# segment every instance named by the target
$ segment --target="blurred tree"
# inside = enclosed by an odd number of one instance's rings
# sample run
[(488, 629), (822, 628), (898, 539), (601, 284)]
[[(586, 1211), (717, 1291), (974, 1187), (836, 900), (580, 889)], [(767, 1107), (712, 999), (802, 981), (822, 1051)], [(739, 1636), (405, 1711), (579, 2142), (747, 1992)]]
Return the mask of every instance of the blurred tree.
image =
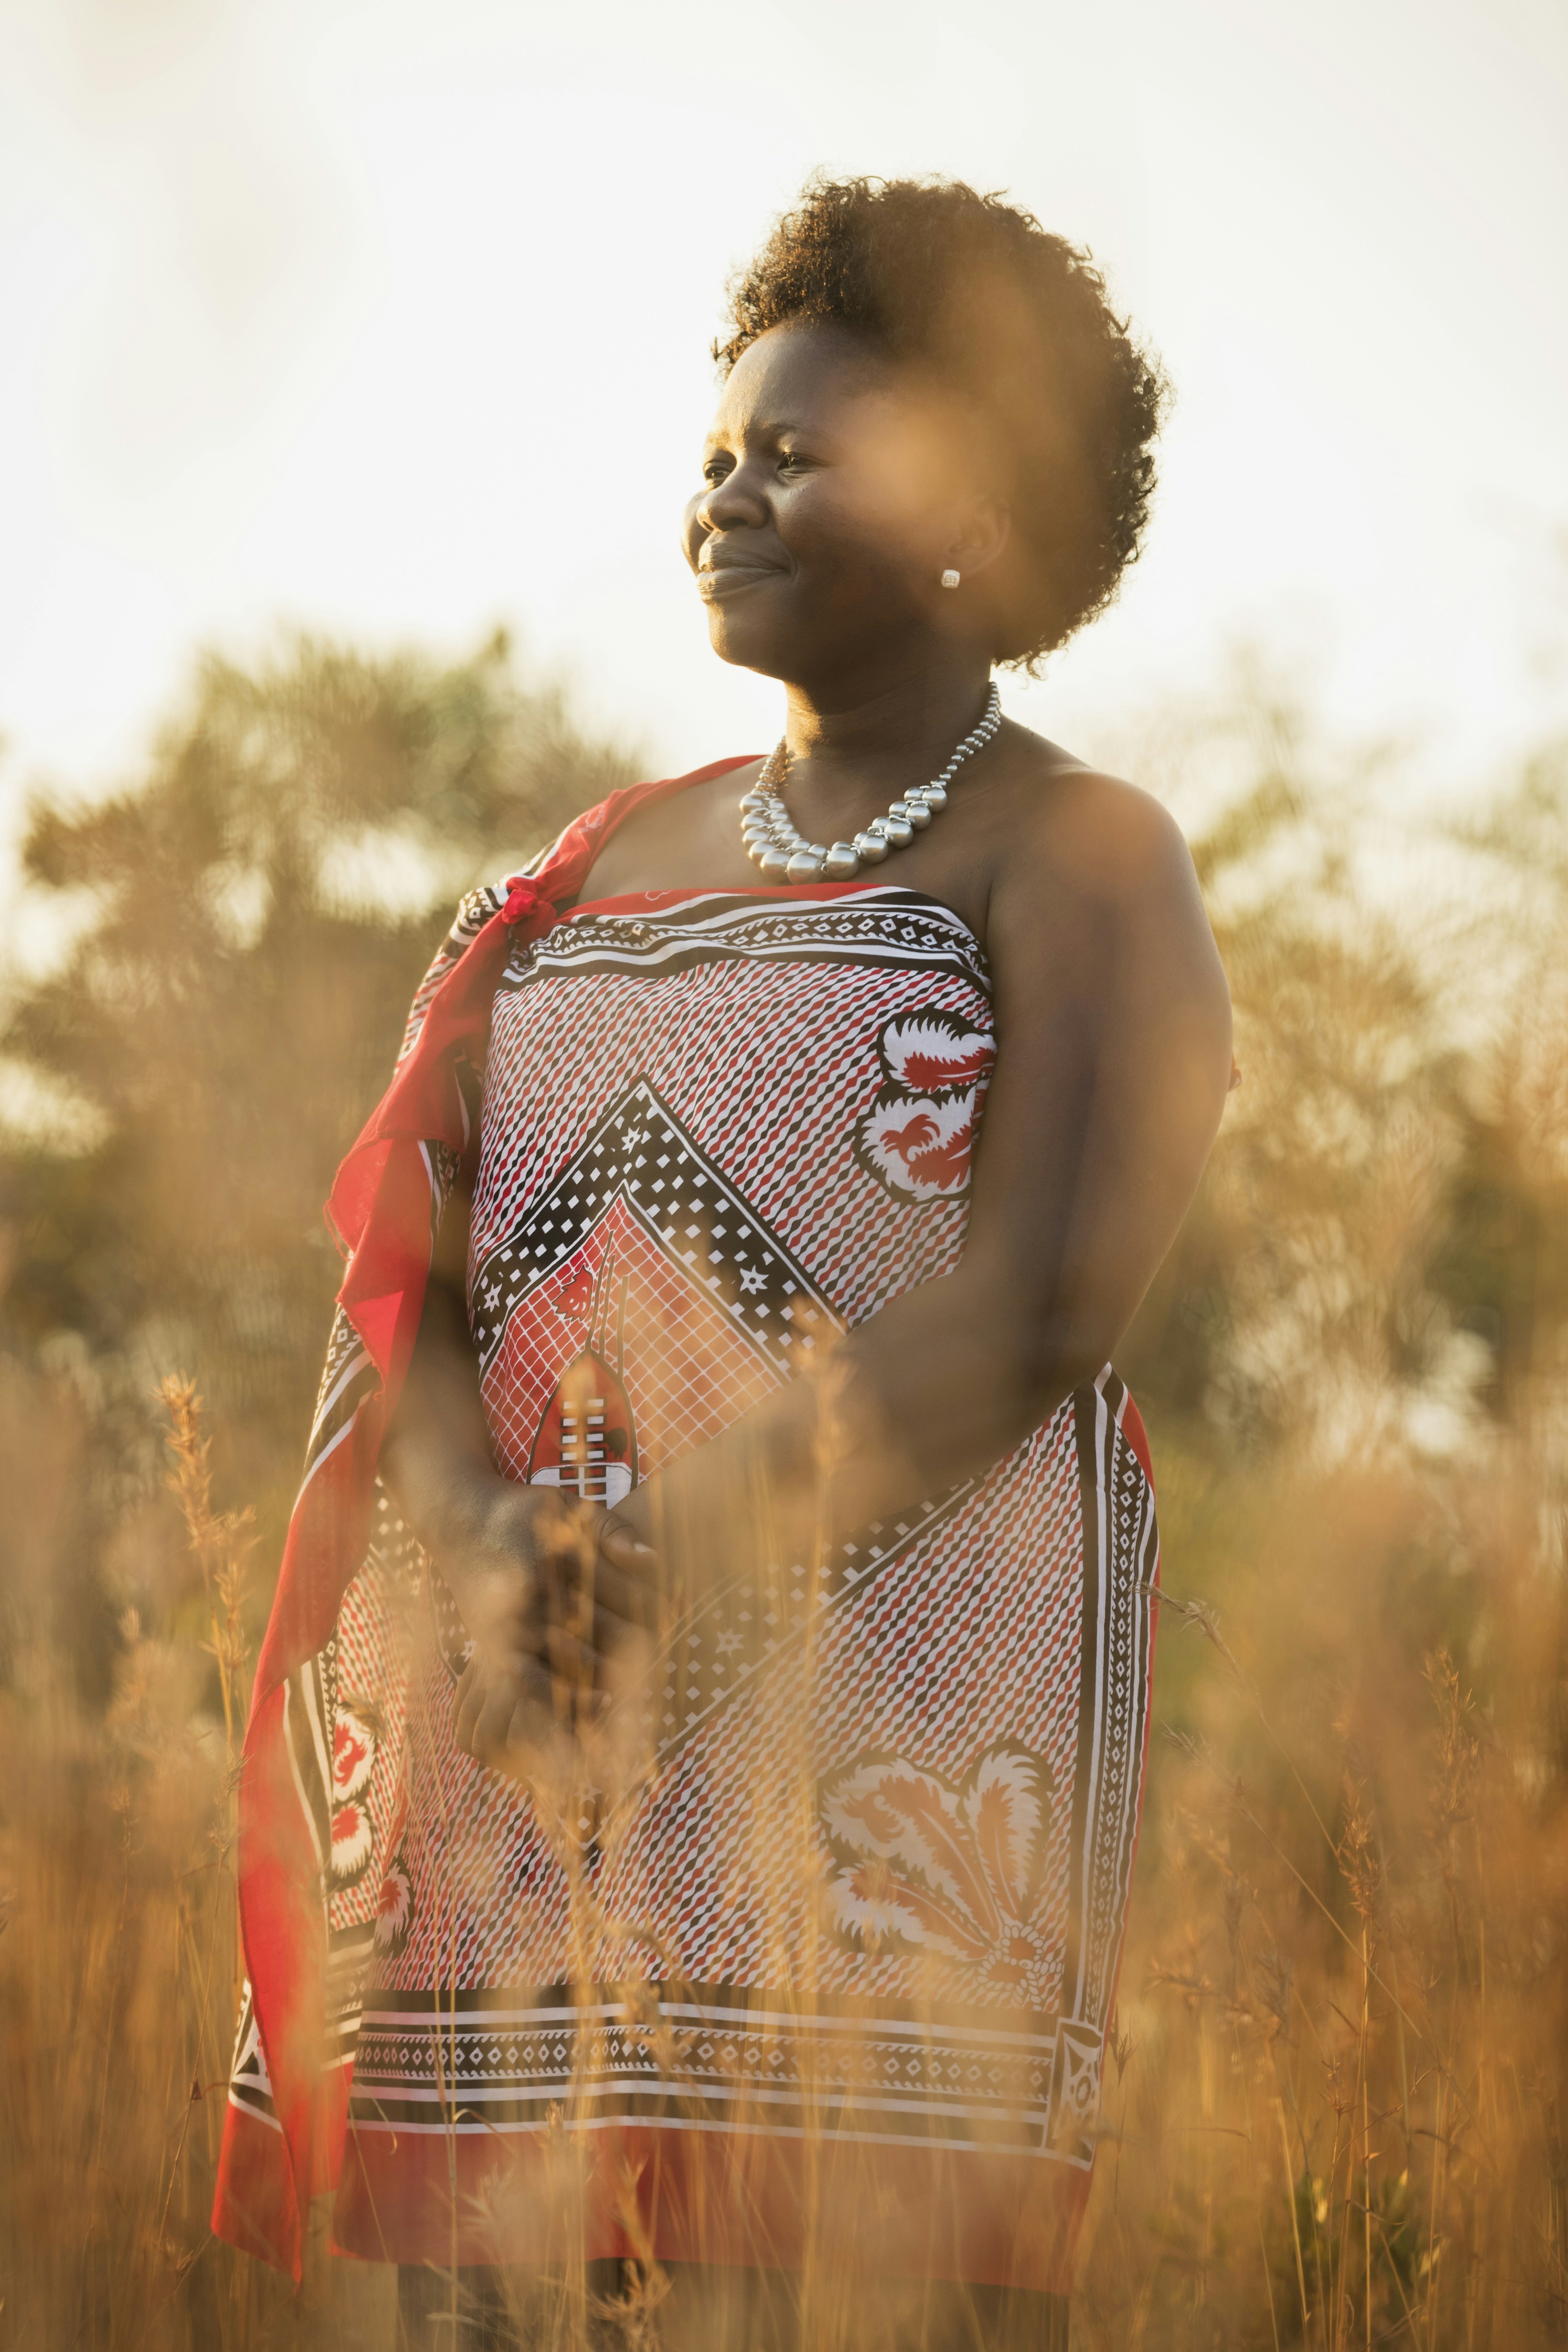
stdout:
[(65, 1334), (94, 1367), (97, 1477), (113, 1486), (145, 1475), (148, 1392), (161, 1370), (187, 1367), (207, 1395), (230, 1451), (222, 1483), (258, 1504), (270, 1552), (297, 1475), (338, 1267), (320, 1212), (336, 1164), (387, 1076), (410, 994), (463, 887), (531, 854), (574, 814), (635, 773), (626, 755), (573, 726), (559, 691), (520, 686), (504, 635), (447, 668), (409, 654), (374, 661), (302, 637), (273, 663), (248, 672), (214, 656), (201, 663), (189, 708), (159, 739), (143, 778), (109, 800), (78, 808), (42, 799), (32, 807), (21, 856), (26, 880), (74, 931), (56, 970), (15, 990), (0, 1052), (68, 1103), (71, 1142), (13, 1137), (0, 1150), (0, 1216), (13, 1273), (0, 1307), (0, 1341), (14, 1356), (58, 1358)]
[(1233, 993), (1242, 1077), (1192, 1214), (1121, 1351), (1121, 1366), (1167, 1445), (1194, 1449), (1216, 1467), (1245, 1451), (1307, 1450), (1335, 1460), (1388, 1448), (1433, 1456), (1453, 1450), (1482, 1412), (1510, 1416), (1568, 1402), (1568, 1171), (1560, 1156), (1568, 1066), (1568, 751), (1551, 746), (1531, 760), (1479, 825), (1394, 826), (1381, 817), (1367, 761), (1343, 761), (1268, 678), (1244, 667), (1227, 700), (1166, 731), (1165, 780), (1220, 775), (1230, 788), (1218, 815), (1193, 831), (1193, 849)]
[[(74, 1110), (71, 1139), (0, 1139), (0, 1352), (68, 1392), (83, 1433), (60, 1596), (101, 1685), (112, 1644), (112, 1598), (153, 1590), (134, 1560), (106, 1552), (104, 1528), (126, 1528), (156, 1474), (151, 1394), (163, 1371), (188, 1370), (209, 1397), (223, 1500), (255, 1503), (268, 1566), (292, 1492), (339, 1265), (319, 1213), (337, 1161), (386, 1076), (410, 992), (461, 888), (528, 856), (574, 812), (633, 773), (627, 758), (574, 729), (558, 692), (524, 689), (503, 637), (449, 669), (411, 655), (377, 662), (304, 639), (254, 673), (210, 658), (135, 787), (88, 808), (35, 804), (22, 854), (32, 892), (71, 932), (55, 970), (16, 987), (0, 1052)], [(1189, 1222), (1118, 1357), (1153, 1427), (1168, 1527), (1179, 1549), (1201, 1524), (1205, 1586), (1223, 1589), (1222, 1528), (1203, 1496), (1237, 1490), (1245, 1465), (1451, 1453), (1489, 1412), (1507, 1419), (1568, 1398), (1568, 1169), (1561, 1157), (1568, 1048), (1568, 760), (1545, 752), (1456, 845), (1463, 865), (1436, 890), (1420, 862), (1442, 835), (1378, 836), (1374, 775), (1342, 760), (1256, 667), (1197, 715), (1167, 712), (1125, 764), (1182, 801), (1195, 780), (1219, 812), (1189, 828), (1235, 998), (1243, 1079)], [(1422, 888), (1390, 891), (1386, 869), (1403, 866)], [(1234, 1569), (1248, 1565), (1251, 1537), (1237, 1528)], [(0, 1518), (0, 1583), (13, 1539)]]
[(1457, 846), (1493, 887), (1473, 893), (1471, 919), (1452, 963), (1463, 991), (1489, 971), (1502, 979), (1506, 1001), (1476, 1062), (1467, 1094), (1467, 1150), (1430, 1266), (1433, 1287), (1492, 1352), (1494, 1403), (1509, 1417), (1568, 1405), (1568, 740), (1542, 746), (1481, 821), (1457, 829)]

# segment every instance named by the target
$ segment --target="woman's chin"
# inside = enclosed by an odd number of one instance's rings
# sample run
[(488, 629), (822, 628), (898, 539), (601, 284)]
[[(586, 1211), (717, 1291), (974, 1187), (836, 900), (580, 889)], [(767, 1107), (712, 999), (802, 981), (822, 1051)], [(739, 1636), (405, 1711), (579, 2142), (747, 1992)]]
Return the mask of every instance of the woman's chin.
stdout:
[(748, 625), (744, 616), (716, 601), (706, 605), (710, 647), (721, 659), (733, 666), (747, 667), (767, 677), (781, 677), (786, 674), (784, 652), (777, 630), (753, 625)]

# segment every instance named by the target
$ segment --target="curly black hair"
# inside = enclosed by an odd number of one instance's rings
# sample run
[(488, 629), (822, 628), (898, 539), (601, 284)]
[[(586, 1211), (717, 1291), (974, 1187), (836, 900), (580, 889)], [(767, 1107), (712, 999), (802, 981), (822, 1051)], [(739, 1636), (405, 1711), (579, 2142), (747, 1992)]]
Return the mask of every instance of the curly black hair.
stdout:
[(1085, 252), (1047, 231), (1026, 211), (956, 181), (816, 178), (729, 289), (734, 331), (712, 349), (725, 373), (766, 329), (791, 320), (841, 325), (976, 405), (1006, 468), (1014, 531), (998, 579), (996, 660), (1031, 669), (1110, 601), (1143, 536), (1155, 478), (1152, 446), (1168, 394), (1163, 373), (1110, 305), (1103, 278)]

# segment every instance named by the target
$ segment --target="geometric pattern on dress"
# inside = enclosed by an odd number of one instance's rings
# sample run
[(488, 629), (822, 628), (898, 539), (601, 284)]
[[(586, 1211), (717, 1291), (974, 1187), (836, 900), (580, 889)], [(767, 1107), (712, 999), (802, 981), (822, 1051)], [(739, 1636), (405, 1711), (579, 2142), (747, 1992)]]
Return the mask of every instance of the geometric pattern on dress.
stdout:
[[(797, 1976), (816, 1938), (791, 1855), (778, 1846), (773, 1824), (796, 1803), (803, 1709), (809, 1747), (831, 1759), (872, 1746), (920, 1746), (938, 1768), (961, 1772), (976, 1748), (1013, 1731), (1043, 1755), (1058, 1786), (1070, 1787), (1076, 1762), (1078, 1580), (1037, 1580), (1027, 1574), (1034, 1530), (1026, 1526), (999, 1547), (981, 1493), (973, 1489), (944, 1525), (826, 1614), (809, 1672), (798, 1643), (784, 1646), (769, 1676), (733, 1695), (668, 1763), (595, 1886), (610, 1915), (653, 1924), (685, 1975), (759, 1984)], [(437, 1682), (419, 1675), (410, 1724), (416, 1801), (406, 1839), (416, 1907), (433, 1939), (406, 1952), (393, 1981), (416, 1985), (435, 1965), (443, 1983), (547, 1982), (569, 1964), (567, 1881), (522, 1792), (458, 1753), (451, 1738), (450, 1680), (443, 1659)], [(1024, 1448), (1026, 1483), (1043, 1489), (1058, 1558), (1077, 1554), (1078, 1492), (1069, 1411)], [(895, 1996), (912, 1994), (921, 1972), (907, 1962), (821, 1950), (816, 1963), (823, 1985)], [(1059, 1913), (1068, 1882), (1066, 1809), (1044, 1857), (1042, 1907)], [(438, 1934), (431, 1912), (447, 1860), (444, 1819), (462, 1866), (455, 1906), (449, 1887)], [(947, 1989), (984, 2006), (994, 2000), (950, 1970)], [(1062, 1671), (1047, 1679), (1038, 1670), (1042, 1649), (1061, 1655)], [(1053, 1926), (1052, 1949), (1059, 1976), (1060, 1929)]]
[(377, 1534), (341, 1606), (334, 1643), (332, 1774), (332, 1838), (328, 1880), (329, 1927), (333, 1930), (373, 1925), (378, 1914), (388, 1838), (402, 1806), (405, 1777), (402, 1728), (405, 1719), (409, 1644), (407, 1615), (410, 1595), (396, 1549), (386, 1538), (396, 1510), (383, 1489), (377, 1496)]
[[(777, 1389), (781, 1379), (759, 1346), (619, 1189), (599, 1192), (592, 1224), (572, 1227), (572, 1252), (490, 1315), (498, 1337), (482, 1366), (481, 1385), (499, 1464), (513, 1478), (525, 1479), (539, 1423), (563, 1371), (585, 1346), (596, 1291), (610, 1293), (616, 1335), (616, 1364), (637, 1430), (639, 1468), (644, 1477), (721, 1432), (737, 1416)], [(802, 1282), (784, 1304), (808, 1346), (826, 1319)], [(706, 1202), (701, 1214), (723, 1226), (713, 1202)], [(681, 1237), (698, 1220), (682, 1209)], [(731, 1210), (731, 1224), (748, 1223)]]
[[(867, 1318), (897, 1292), (951, 1270), (963, 1248), (963, 1201), (894, 1201), (852, 1158), (852, 1133), (885, 1080), (878, 1044), (890, 1016), (922, 1006), (949, 1014), (968, 1031), (991, 1032), (990, 1005), (955, 951), (945, 968), (864, 953), (838, 963), (715, 954), (682, 971), (611, 969), (585, 948), (581, 970), (567, 957), (581, 915), (551, 934), (557, 962), (499, 990), (492, 1024), (474, 1217), (473, 1264), (484, 1262), (595, 1129), (606, 1105), (645, 1076), (726, 1182), (740, 1193), (848, 1327)], [(933, 907), (921, 916), (956, 945), (970, 939), (954, 918)], [(638, 927), (651, 933), (679, 929), (675, 919), (650, 913)]]
[(768, 894), (702, 892), (671, 896), (646, 917), (599, 913), (591, 906), (567, 917), (508, 969), (510, 982), (562, 971), (687, 971), (719, 959), (773, 960), (796, 968), (817, 960), (837, 966), (857, 961), (957, 977), (988, 1000), (991, 983), (988, 961), (973, 933), (952, 910), (904, 885), (861, 889), (851, 898), (831, 896), (782, 900)]
[[(451, 1722), (455, 1613), (434, 1571), (419, 1583), (407, 1708), (407, 1811), (397, 1840), (396, 1935), (373, 1967), (353, 2112), (358, 2127), (413, 2129), (430, 2089), (432, 1994), (457, 2037), (468, 2129), (534, 2129), (585, 2066), (604, 2091), (600, 2120), (654, 2114), (678, 2128), (741, 2082), (829, 2082), (847, 2010), (870, 2021), (870, 2041), (839, 2090), (871, 2138), (912, 2129), (913, 2105), (874, 2079), (884, 2062), (896, 2080), (910, 2017), (944, 2053), (921, 2077), (942, 2131), (1027, 2133), (1042, 2156), (1087, 2164), (1141, 1780), (1155, 1538), (1152, 1496), (1121, 1425), (1126, 1394), (1110, 1373), (1082, 1390), (980, 1480), (837, 1552), (821, 1577), (780, 1561), (756, 1593), (718, 1595), (668, 1660), (661, 1764), (620, 1820), (576, 1857), (606, 1927), (585, 1971), (605, 1997), (580, 2014), (561, 1989), (576, 1973), (568, 1876), (525, 1791), (457, 1751)], [(916, 892), (880, 889), (821, 902), (695, 893), (634, 917), (581, 908), (509, 967), (494, 1005), (481, 1110), (469, 1296), (497, 1458), (524, 1475), (540, 1413), (608, 1296), (643, 1475), (721, 1428), (794, 1369), (773, 1317), (746, 1316), (754, 1240), (822, 1318), (847, 1328), (961, 1258), (967, 1201), (897, 1198), (855, 1158), (856, 1126), (923, 1029), (994, 1043), (984, 963), (965, 926)], [(1049, 1791), (1005, 1895), (1029, 1928), (1024, 1988), (985, 1950), (832, 1936), (813, 1891), (836, 1867), (818, 1814), (821, 1789), (873, 1754), (904, 1760), (942, 1807), (1006, 1775)], [(775, 1620), (763, 1668), (726, 1667), (722, 1609), (744, 1599)], [(658, 2021), (650, 2040), (614, 1990), (642, 1976)], [(658, 1150), (625, 1153), (627, 1109), (663, 1122)], [(676, 1169), (685, 1224), (656, 1213)]]
[[(674, 1760), (597, 1895), (607, 1915), (654, 1924), (664, 1958), (618, 1946), (604, 1955), (617, 1977), (642, 1970), (737, 1990), (779, 1987), (794, 2036), (836, 2043), (835, 2002), (926, 1999), (956, 2004), (953, 2015), (999, 2008), (1000, 2049), (1017, 2037), (1016, 1995), (971, 1965), (923, 1971), (908, 1958), (825, 1950), (800, 1900), (796, 1859), (775, 1833), (797, 1793), (798, 1721), (805, 1706), (815, 1742), (830, 1736), (850, 1750), (918, 1741), (922, 1762), (940, 1759), (957, 1779), (960, 1759), (1007, 1727), (1029, 1738), (1062, 1788), (1082, 1769), (1073, 1641), (1086, 1611), (1073, 1578), (1035, 1593), (1008, 1559), (977, 1555), (987, 1513), (978, 1512), (963, 1546), (944, 1528), (941, 1543), (904, 1562), (884, 1590), (859, 1595), (858, 1622), (845, 1621), (819, 1655), (812, 1683), (769, 1682)], [(465, 1866), (448, 1881), (436, 1943), (400, 1981), (408, 1987), (459, 1986), (459, 2001), (509, 1985), (511, 2004), (543, 2004), (570, 1963), (565, 1879), (543, 1839), (517, 1840), (526, 1801), (454, 1754), (441, 1738), (447, 1802), (458, 1795), (451, 1774), (468, 1770), (477, 1804), (453, 1837)], [(1084, 2087), (1097, 2071), (1104, 2021), (1058, 2015), (1063, 1941), (1058, 1927), (1047, 1948), (1052, 1981), (1039, 1985), (1033, 1949), (1027, 2034), (1047, 2052), (1053, 2088), (1038, 2103), (1029, 2145), (1079, 2166), (1092, 2158), (1092, 2129), (1084, 2125)], [(1079, 1520), (1071, 1405), (1026, 1447), (1036, 1477), (1055, 1454), (1053, 1486), (1064, 1531)], [(1039, 1866), (1036, 1918), (1060, 1916), (1070, 1875), (1065, 1806)], [(489, 2125), (529, 2128), (526, 2084), (503, 2068), (483, 2109)], [(387, 2105), (397, 2082), (386, 2042), (369, 2057), (378, 2110), (410, 2123), (410, 2111)], [(966, 2110), (972, 2127), (999, 2128), (1005, 2119), (991, 2089)], [(1037, 1668), (1042, 1647), (1069, 1668), (1042, 1691)], [(594, 2051), (575, 2047), (564, 2073), (597, 2070)], [(628, 2100), (603, 2114), (648, 2119), (647, 2101)], [(669, 2099), (689, 2095), (689, 2069), (663, 2085)], [(871, 2137), (898, 2136), (906, 2126), (860, 2121)], [(425, 1710), (426, 1733), (447, 1729), (440, 1709)], [(426, 2063), (402, 2043), (413, 2085)], [(789, 1986), (815, 1982), (807, 2013)], [(763, 2131), (777, 2125), (761, 2113), (750, 2120)], [(388, 1997), (378, 1990), (370, 2004), (379, 2016)], [(508, 1877), (507, 1854), (524, 1867)]]
[[(868, 1751), (918, 1754), (922, 1767), (958, 1781), (978, 1751), (1010, 1737), (1031, 1748), (1059, 1790), (1071, 1788), (1077, 1763), (1078, 1639), (1081, 1596), (1078, 1577), (1031, 1578), (1034, 1528), (1001, 1544), (984, 1490), (972, 1490), (940, 1528), (825, 1620), (810, 1661), (796, 1651), (750, 1693), (748, 1704), (713, 1721), (677, 1758), (622, 1849), (604, 1901), (615, 1916), (649, 1921), (687, 1976), (749, 1983), (814, 1980), (831, 1990), (910, 1998), (920, 1986), (971, 2007), (1007, 2005), (1000, 1988), (987, 1988), (974, 1969), (820, 1943), (818, 1916), (802, 1894), (817, 1858), (816, 1778)], [(1059, 1982), (1069, 1861), (1068, 1808), (1055, 1807), (1040, 1860), (1039, 1913), (1049, 1980), (1042, 2008), (1054, 2005)], [(1067, 1560), (1078, 1554), (1078, 1495), (1069, 1412), (1053, 1423), (1055, 1463), (1036, 1439), (1026, 1470), (1051, 1474), (1049, 1520)], [(805, 1844), (778, 1838), (778, 1822), (795, 1819), (811, 1832)]]
[[(329, 2065), (353, 2061), (359, 2007), (392, 1844), (406, 1805), (405, 1725), (410, 1657), (409, 1617), (422, 1582), (423, 1555), (379, 1479), (366, 1558), (346, 1591), (330, 1641), (287, 1678), (284, 1686), (285, 1748), (317, 1857), (328, 1929), (326, 2005)], [(230, 2095), (253, 2113), (273, 2120), (270, 2089), (247, 1984), (237, 2026)]]
[(270, 2080), (256, 2018), (250, 1981), (247, 1977), (243, 1986), (229, 2076), (228, 2095), (231, 2102), (274, 2128), (278, 2128)]
[(612, 1104), (571, 1160), (518, 1219), (475, 1256), (469, 1276), (474, 1339), (487, 1372), (515, 1311), (533, 1286), (572, 1259), (614, 1201), (667, 1253), (683, 1304), (698, 1287), (750, 1342), (778, 1380), (791, 1376), (794, 1350), (810, 1349), (822, 1325), (835, 1322), (803, 1268), (686, 1132), (647, 1081), (640, 1077)]
[(374, 1391), (379, 1377), (356, 1329), (340, 1306), (334, 1311), (321, 1382), (306, 1451), (304, 1475), (307, 1479), (338, 1438), (349, 1427), (364, 1399)]
[(657, 2126), (794, 2132), (826, 2126), (836, 2138), (938, 2140), (957, 2147), (1007, 2145), (1039, 2153), (1047, 2139), (1057, 2035), (1030, 2029), (1005, 2037), (982, 2026), (899, 2012), (865, 2019), (845, 2006), (806, 2018), (730, 1987), (686, 1985), (647, 2017), (612, 1988), (541, 1988), (523, 2001), (512, 1993), (459, 1991), (433, 2016), (427, 1998), (374, 1993), (364, 2013), (355, 2072), (355, 2103), (395, 2131), (544, 2129), (575, 2103), (614, 2120)]
[(486, 924), (502, 908), (508, 894), (509, 883), (493, 886), (483, 886), (465, 895), (459, 903), (453, 922), (413, 997), (396, 1059), (400, 1064), (412, 1050), (422, 1029), (432, 1001), (450, 971)]
[[(353, 2064), (372, 1934), (368, 1927), (357, 1926), (336, 1931), (329, 1937), (323, 1991), (325, 2042), (321, 2063), (324, 2070)], [(228, 2088), (230, 2101), (275, 2129), (279, 2128), (270, 2080), (256, 2017), (249, 1979), (243, 1984)]]
[[(707, 1442), (766, 1397), (833, 1323), (805, 1275), (734, 1188), (727, 1185), (645, 1081), (617, 1100), (530, 1213), (476, 1264), (472, 1277), (486, 1408), (498, 1462), (510, 1477), (526, 1478), (541, 1419), (565, 1367), (580, 1354), (606, 1297), (613, 1301), (617, 1372), (629, 1401), (644, 1476)], [(752, 1673), (764, 1670), (831, 1605), (908, 1549), (954, 1506), (962, 1488), (912, 1507), (896, 1520), (856, 1529), (819, 1568), (781, 1559), (768, 1593), (740, 1579), (720, 1587), (683, 1621), (668, 1648), (662, 1701), (647, 1742), (656, 1764), (732, 1697)], [(447, 1663), (458, 1674), (468, 1652), (447, 1634)]]
[(1094, 1383), (1077, 1392), (1077, 1431), (1089, 1522), (1097, 1531), (1101, 1605), (1084, 1643), (1079, 1701), (1087, 1752), (1074, 1815), (1082, 1898), (1076, 1910), (1082, 1926), (1069, 2014), (1090, 2026), (1103, 2025), (1110, 2000), (1128, 1891), (1142, 1793), (1158, 1564), (1158, 1536), (1152, 1492), (1122, 1425), (1129, 1392), (1109, 1366)]

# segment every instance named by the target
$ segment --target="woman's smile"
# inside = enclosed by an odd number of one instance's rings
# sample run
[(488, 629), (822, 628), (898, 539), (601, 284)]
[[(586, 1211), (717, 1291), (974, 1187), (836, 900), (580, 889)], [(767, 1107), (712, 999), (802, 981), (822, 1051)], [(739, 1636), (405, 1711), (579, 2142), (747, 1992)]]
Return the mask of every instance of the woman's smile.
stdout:
[(732, 594), (757, 583), (762, 578), (779, 575), (788, 569), (786, 562), (764, 556), (761, 552), (730, 546), (717, 537), (705, 540), (698, 555), (695, 568), (700, 594), (710, 600)]

